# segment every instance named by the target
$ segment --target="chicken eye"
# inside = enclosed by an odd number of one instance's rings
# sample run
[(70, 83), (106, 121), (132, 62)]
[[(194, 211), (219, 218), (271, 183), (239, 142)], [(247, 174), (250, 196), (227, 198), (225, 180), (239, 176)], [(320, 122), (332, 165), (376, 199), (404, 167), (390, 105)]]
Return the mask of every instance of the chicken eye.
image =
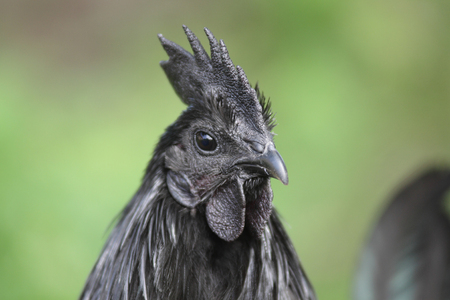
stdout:
[(207, 133), (202, 131), (198, 131), (195, 136), (196, 143), (199, 148), (204, 151), (214, 151), (217, 147), (217, 143), (213, 137)]

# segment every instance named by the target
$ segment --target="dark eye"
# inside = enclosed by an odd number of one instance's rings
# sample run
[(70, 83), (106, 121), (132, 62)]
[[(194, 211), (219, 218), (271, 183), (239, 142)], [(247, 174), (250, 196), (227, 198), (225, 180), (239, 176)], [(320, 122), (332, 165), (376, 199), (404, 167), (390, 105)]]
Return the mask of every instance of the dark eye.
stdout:
[(213, 151), (217, 148), (217, 144), (215, 140), (212, 136), (207, 133), (202, 131), (198, 131), (195, 136), (196, 143), (198, 147), (202, 150), (207, 151)]

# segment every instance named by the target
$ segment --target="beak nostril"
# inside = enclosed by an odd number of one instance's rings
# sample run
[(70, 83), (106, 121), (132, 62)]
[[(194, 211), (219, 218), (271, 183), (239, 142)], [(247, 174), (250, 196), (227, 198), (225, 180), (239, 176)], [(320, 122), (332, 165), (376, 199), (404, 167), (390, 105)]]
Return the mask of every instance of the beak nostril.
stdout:
[(263, 153), (263, 152), (265, 148), (263, 144), (262, 146), (262, 144), (255, 141), (251, 141), (250, 143), (249, 141), (250, 146), (254, 151), (259, 153)]

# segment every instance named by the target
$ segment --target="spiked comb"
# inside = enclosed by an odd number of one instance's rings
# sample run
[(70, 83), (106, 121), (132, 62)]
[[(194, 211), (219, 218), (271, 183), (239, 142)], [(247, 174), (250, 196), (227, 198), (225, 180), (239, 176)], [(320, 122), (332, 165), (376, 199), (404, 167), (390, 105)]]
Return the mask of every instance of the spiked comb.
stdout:
[(207, 28), (203, 28), (209, 40), (211, 51), (211, 58), (210, 58), (198, 39), (184, 24), (183, 27), (193, 51), (193, 55), (174, 42), (168, 40), (160, 34), (158, 36), (163, 47), (169, 56), (169, 60), (160, 62), (160, 63), (173, 87), (183, 102), (189, 105), (194, 101), (202, 99), (204, 94), (211, 92), (220, 92), (226, 95), (227, 100), (229, 104), (247, 107), (257, 107), (261, 110), (256, 91), (251, 86), (244, 72), (240, 66), (235, 67), (230, 58), (227, 48), (221, 39), (219, 43)]

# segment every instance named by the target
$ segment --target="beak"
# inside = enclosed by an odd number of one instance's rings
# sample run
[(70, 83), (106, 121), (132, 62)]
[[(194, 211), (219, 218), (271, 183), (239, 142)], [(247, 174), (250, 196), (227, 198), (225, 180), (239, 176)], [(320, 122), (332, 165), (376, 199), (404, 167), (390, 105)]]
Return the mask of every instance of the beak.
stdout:
[(270, 143), (262, 154), (254, 158), (239, 162), (239, 165), (244, 165), (248, 167), (256, 167), (263, 170), (265, 174), (277, 179), (281, 181), (284, 185), (288, 185), (288, 175), (286, 167), (283, 160), (281, 156), (272, 143)]
[(262, 155), (257, 158), (260, 162), (259, 164), (267, 170), (270, 176), (279, 180), (285, 185), (287, 185), (289, 180), (288, 179), (288, 175), (286, 167), (284, 162), (281, 156), (278, 151), (274, 148), (273, 144), (270, 144)]

